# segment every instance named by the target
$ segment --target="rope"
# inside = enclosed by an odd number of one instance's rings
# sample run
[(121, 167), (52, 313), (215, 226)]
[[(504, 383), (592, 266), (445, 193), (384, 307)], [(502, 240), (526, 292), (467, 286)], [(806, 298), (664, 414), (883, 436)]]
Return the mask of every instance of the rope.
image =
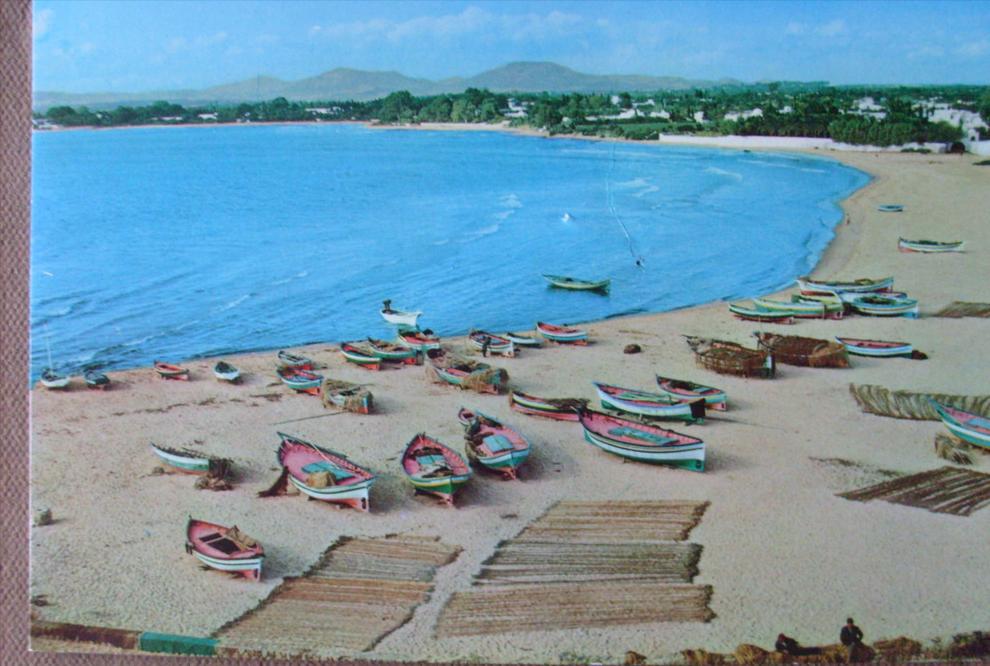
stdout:
[(617, 214), (614, 203), (614, 198), (611, 186), (611, 178), (614, 167), (615, 159), (615, 144), (613, 143), (611, 147), (609, 170), (606, 179), (607, 204), (610, 212), (616, 222), (620, 227), (626, 238), (631, 256), (635, 259), (637, 267), (643, 268), (643, 257), (637, 254), (633, 240), (626, 227)]

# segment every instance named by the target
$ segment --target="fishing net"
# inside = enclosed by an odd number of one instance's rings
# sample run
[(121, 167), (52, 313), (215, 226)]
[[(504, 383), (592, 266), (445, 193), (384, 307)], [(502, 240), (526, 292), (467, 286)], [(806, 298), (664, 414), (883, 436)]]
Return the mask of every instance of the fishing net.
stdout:
[(684, 336), (689, 346), (695, 353), (696, 362), (702, 367), (719, 373), (750, 377), (772, 378), (775, 373), (775, 369), (773, 357), (765, 351), (747, 348), (733, 342), (689, 336)]
[(837, 342), (799, 336), (792, 336), (769, 333), (754, 333), (761, 348), (771, 353), (776, 359), (782, 363), (800, 366), (845, 368), (850, 367), (845, 346)]
[(335, 380), (328, 377), (322, 383), (320, 395), (324, 407), (329, 409), (336, 406), (340, 406), (347, 411), (363, 413), (372, 409), (373, 399), (371, 392), (357, 384), (341, 380)]
[(935, 438), (935, 451), (937, 456), (955, 464), (964, 465), (971, 465), (973, 462), (970, 452), (970, 447), (966, 443), (948, 435), (943, 433), (938, 433)]
[(228, 529), (225, 535), (225, 537), (239, 546), (244, 550), (255, 548), (258, 544), (257, 541), (242, 531), (235, 525)]
[(935, 393), (927, 393), (902, 390), (891, 390), (878, 385), (862, 385), (850, 384), (850, 392), (863, 411), (868, 413), (896, 418), (919, 420), (941, 420), (927, 399), (930, 398), (947, 405), (969, 412), (984, 416), (990, 416), (990, 396), (969, 396)]
[(473, 390), (479, 392), (499, 392), (507, 384), (509, 375), (504, 369), (488, 367), (480, 370), (477, 370), (465, 377), (461, 384), (464, 389)]
[(326, 488), (335, 485), (335, 479), (332, 473), (327, 470), (323, 470), (311, 473), (307, 476), (306, 485), (313, 488)]
[(990, 318), (990, 303), (985, 303), (954, 301), (933, 314), (932, 316), (957, 318), (966, 317), (971, 317)]

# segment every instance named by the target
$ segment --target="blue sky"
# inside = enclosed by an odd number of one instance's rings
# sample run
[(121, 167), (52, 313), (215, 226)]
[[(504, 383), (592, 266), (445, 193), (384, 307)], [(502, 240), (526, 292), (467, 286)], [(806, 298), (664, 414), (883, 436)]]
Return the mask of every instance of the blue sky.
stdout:
[(593, 2), (345, 2), (146, 1), (36, 0), (34, 11), (34, 73), (36, 89), (74, 92), (137, 91), (204, 87), (264, 75), (296, 80), (337, 67), (396, 70), (408, 75), (434, 79), (470, 75), (514, 60), (549, 60), (589, 73), (631, 73), (711, 79), (731, 77), (743, 80), (826, 80), (836, 83), (990, 83), (990, 2)]

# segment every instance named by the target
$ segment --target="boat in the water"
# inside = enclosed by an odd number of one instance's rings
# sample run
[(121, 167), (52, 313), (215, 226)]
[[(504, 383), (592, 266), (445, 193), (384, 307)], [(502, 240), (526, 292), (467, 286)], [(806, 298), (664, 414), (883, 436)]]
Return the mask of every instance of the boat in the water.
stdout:
[(224, 361), (218, 361), (213, 368), (213, 373), (218, 380), (233, 383), (237, 382), (241, 375), (239, 369), (231, 364)]
[(426, 352), (428, 367), (438, 381), (464, 388), (489, 393), (498, 394), (506, 383), (507, 374), (504, 370), (493, 367), (487, 364), (472, 360), (442, 349), (431, 349)]
[(369, 511), (369, 491), (377, 476), (369, 470), (356, 464), (343, 454), (316, 445), (296, 437), (279, 432), (281, 443), (276, 453), (278, 462), (285, 470), (289, 482), (303, 494), (314, 499), (347, 505), (363, 511)]
[(537, 332), (546, 339), (561, 344), (569, 344), (586, 345), (588, 341), (588, 332), (584, 330), (542, 322), (537, 322), (536, 327)]
[(511, 357), (515, 355), (515, 346), (512, 341), (504, 337), (484, 331), (478, 330), (472, 330), (469, 334), (468, 339), (468, 343), (473, 347), (486, 354), (496, 354)]
[(718, 411), (727, 411), (727, 396), (723, 390), (693, 382), (656, 375), (656, 382), (661, 392), (679, 401), (691, 402), (700, 398), (705, 400), (706, 408)]
[(931, 253), (958, 252), (963, 251), (965, 241), (956, 241), (942, 242), (922, 239), (918, 240), (910, 240), (899, 237), (898, 244), (898, 248), (900, 252)]
[(421, 331), (412, 329), (398, 330), (397, 337), (398, 343), (417, 351), (424, 352), (431, 349), (439, 349), (441, 345), (440, 338), (428, 330)]
[(501, 474), (507, 479), (517, 479), (517, 468), (529, 457), (531, 445), (524, 436), (493, 418), (477, 411), (461, 408), (458, 413), (458, 418), (465, 428), (466, 451), (468, 459)]
[(513, 332), (507, 332), (502, 335), (503, 337), (511, 341), (516, 347), (539, 347), (543, 344), (538, 337), (525, 335)]
[(799, 318), (825, 318), (827, 311), (825, 303), (814, 300), (810, 301), (780, 301), (773, 299), (759, 297), (753, 299), (753, 303), (756, 309), (774, 312), (783, 312)]
[(578, 412), (587, 407), (588, 400), (575, 398), (544, 398), (514, 390), (509, 393), (509, 400), (511, 409), (524, 414), (562, 421), (578, 421)]
[(874, 294), (864, 294), (849, 300), (850, 307), (859, 314), (875, 316), (903, 316), (913, 318), (919, 317), (918, 300), (902, 296), (898, 296)]
[(798, 288), (804, 293), (808, 292), (815, 293), (827, 292), (850, 293), (864, 293), (884, 291), (890, 291), (893, 286), (894, 278), (890, 277), (876, 279), (864, 278), (850, 281), (816, 280), (806, 276), (797, 279)]
[(87, 388), (105, 390), (109, 388), (111, 381), (107, 375), (94, 369), (84, 371), (83, 378), (87, 386)]
[(382, 360), (369, 346), (346, 342), (341, 344), (340, 349), (342, 354), (347, 362), (352, 363), (369, 370), (379, 370)]
[(69, 376), (59, 374), (50, 368), (44, 368), (39, 379), (42, 385), (49, 389), (63, 389), (69, 386), (71, 379)]
[(450, 448), (420, 432), (408, 443), (402, 456), (401, 463), (404, 473), (417, 492), (431, 493), (439, 497), (447, 504), (452, 506), (455, 492), (470, 480), (471, 470), (463, 458)]
[(306, 357), (289, 352), (281, 349), (277, 354), (277, 359), (282, 366), (307, 370), (311, 370), (315, 365), (313, 361)]
[(877, 206), (877, 210), (881, 212), (901, 212), (904, 210), (904, 206), (900, 204), (881, 204)]
[(731, 302), (728, 306), (729, 311), (735, 316), (740, 319), (765, 323), (790, 324), (794, 323), (794, 313), (777, 310), (773, 311), (754, 307), (749, 307), (745, 305)]
[(320, 386), (323, 380), (323, 376), (309, 371), (296, 368), (282, 367), (277, 370), (278, 376), (285, 385), (296, 391), (309, 393), (313, 395), (318, 395), (320, 390)]
[(675, 399), (665, 394), (652, 393), (593, 381), (603, 408), (653, 418), (694, 422), (705, 419), (706, 405), (705, 400), (701, 398), (689, 402)]
[(372, 355), (384, 361), (393, 362), (399, 362), (409, 364), (415, 364), (417, 361), (418, 352), (404, 345), (394, 342), (369, 337), (367, 340), (367, 348)]
[(393, 309), (391, 307), (380, 309), (380, 314), (387, 323), (398, 326), (404, 326), (416, 329), (418, 320), (422, 313), (419, 311), (402, 311)]
[(333, 405), (355, 413), (370, 414), (373, 408), (373, 395), (368, 389), (358, 384), (342, 380), (325, 377), (320, 388), (324, 406)]
[(939, 402), (929, 398), (931, 404), (944, 424), (953, 435), (970, 444), (984, 448), (990, 448), (990, 418), (959, 409)]
[(208, 474), (210, 461), (209, 457), (196, 452), (185, 450), (181, 450), (160, 446), (152, 442), (150, 445), (154, 453), (164, 462), (171, 467), (177, 470), (185, 473), (200, 474)]
[(579, 279), (568, 276), (545, 274), (542, 276), (554, 287), (570, 290), (589, 291), (599, 291), (603, 292), (608, 290), (610, 285), (610, 279), (592, 281)]
[(638, 461), (678, 466), (697, 471), (703, 471), (705, 463), (705, 445), (703, 440), (656, 426), (590, 410), (583, 410), (579, 416), (586, 440), (590, 443), (610, 453)]
[(256, 581), (260, 580), (262, 565), (265, 555), (261, 544), (240, 531), (236, 526), (227, 527), (189, 517), (187, 525), (186, 552), (193, 555), (205, 565), (218, 570), (239, 574)]
[(835, 340), (843, 345), (849, 353), (860, 356), (881, 357), (912, 356), (914, 351), (912, 343), (843, 337), (836, 336)]
[(189, 373), (188, 369), (177, 365), (171, 364), (156, 360), (154, 363), (154, 368), (161, 378), (165, 379), (184, 380), (189, 380)]

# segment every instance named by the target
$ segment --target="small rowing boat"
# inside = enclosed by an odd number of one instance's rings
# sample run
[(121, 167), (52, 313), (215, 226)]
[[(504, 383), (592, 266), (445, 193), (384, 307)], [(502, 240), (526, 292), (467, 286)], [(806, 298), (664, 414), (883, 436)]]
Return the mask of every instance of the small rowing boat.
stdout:
[(285, 350), (281, 350), (277, 354), (278, 361), (282, 366), (307, 370), (311, 370), (314, 366), (314, 362), (310, 359), (306, 357), (294, 354)]
[(697, 471), (704, 471), (705, 445), (703, 440), (659, 427), (590, 410), (584, 410), (579, 414), (586, 441), (608, 452), (637, 461), (678, 466)]
[(585, 330), (556, 325), (543, 322), (537, 322), (536, 327), (537, 332), (546, 339), (561, 344), (569, 344), (586, 345), (588, 342), (588, 334)]
[(690, 402), (701, 398), (705, 400), (706, 408), (718, 411), (727, 411), (727, 398), (725, 392), (719, 389), (687, 381), (656, 375), (656, 382), (661, 392), (677, 400)]
[(676, 420), (682, 420), (690, 422), (703, 421), (705, 414), (705, 400), (700, 398), (690, 402), (674, 399), (668, 395), (652, 393), (597, 382), (593, 382), (603, 408), (653, 418)]
[(150, 445), (154, 453), (164, 462), (171, 467), (177, 470), (185, 473), (200, 474), (206, 474), (209, 470), (209, 457), (196, 452), (185, 450), (180, 450), (159, 446), (152, 442)]
[(404, 473), (417, 492), (429, 493), (440, 497), (446, 505), (453, 506), (454, 493), (461, 487), (468, 482), (471, 476), (471, 470), (465, 461), (453, 450), (421, 432), (409, 441), (403, 454), (401, 462)]
[(595, 281), (591, 281), (579, 279), (567, 276), (544, 274), (543, 277), (550, 282), (551, 286), (563, 289), (585, 291), (608, 291), (610, 284), (610, 279)]
[(69, 376), (60, 375), (50, 368), (44, 368), (39, 379), (42, 385), (49, 389), (62, 389), (67, 388), (71, 380)]
[(83, 375), (84, 380), (88, 388), (93, 389), (105, 390), (109, 388), (111, 381), (107, 375), (94, 369), (90, 369), (85, 371)]
[(960, 241), (942, 242), (922, 239), (920, 240), (910, 240), (899, 237), (898, 244), (898, 249), (902, 252), (927, 253), (962, 252), (966, 241)]
[(917, 300), (903, 296), (897, 296), (873, 294), (868, 294), (852, 298), (849, 302), (852, 309), (861, 314), (876, 316), (903, 316), (917, 319), (919, 312)]
[(495, 354), (513, 357), (515, 354), (515, 347), (513, 342), (507, 338), (483, 331), (478, 330), (474, 330), (469, 333), (468, 340), (469, 344), (483, 353), (483, 355), (491, 354)]
[(753, 303), (756, 309), (772, 312), (783, 312), (799, 318), (824, 318), (826, 315), (826, 307), (823, 302), (815, 301), (793, 301), (788, 302), (765, 298), (753, 298)]
[(240, 377), (240, 370), (231, 364), (224, 361), (218, 361), (213, 368), (213, 373), (218, 380), (233, 383), (237, 382)]
[(882, 204), (877, 206), (877, 210), (881, 212), (902, 212), (905, 206), (898, 204)]
[(154, 361), (154, 368), (161, 378), (165, 379), (182, 380), (189, 380), (189, 370), (180, 366), (159, 361)]
[(264, 559), (264, 549), (259, 543), (242, 532), (235, 526), (230, 528), (189, 517), (187, 525), (186, 552), (193, 555), (205, 565), (218, 570), (239, 574), (256, 581), (260, 580), (262, 564)]
[(316, 445), (296, 437), (279, 432), (281, 443), (276, 453), (278, 462), (286, 472), (288, 480), (303, 494), (314, 499), (347, 505), (363, 511), (369, 511), (369, 491), (376, 478), (375, 474), (351, 461), (343, 454)]
[(280, 367), (277, 371), (279, 377), (284, 384), (295, 391), (308, 393), (312, 395), (318, 395), (323, 378), (321, 375), (309, 371), (296, 368), (284, 367)]
[(401, 344), (411, 349), (422, 352), (432, 349), (439, 349), (441, 345), (440, 338), (428, 330), (421, 331), (417, 330), (400, 330), (397, 334), (397, 341)]
[(862, 356), (879, 357), (912, 356), (914, 350), (912, 344), (904, 342), (900, 342), (853, 338), (835, 336), (836, 341), (842, 344), (850, 354)]
[(542, 343), (538, 337), (523, 335), (518, 333), (510, 332), (506, 332), (502, 336), (511, 341), (516, 347), (540, 347)]
[(774, 311), (751, 307), (731, 302), (728, 306), (730, 312), (739, 319), (766, 323), (789, 324), (794, 324), (793, 313), (778, 310)]
[(849, 363), (846, 350), (843, 345), (832, 341), (800, 336), (781, 335), (767, 332), (754, 332), (753, 336), (757, 338), (759, 347), (769, 353), (776, 361), (787, 364), (807, 367), (830, 368), (849, 368)]
[(416, 364), (418, 353), (416, 350), (397, 343), (368, 337), (367, 342), (367, 348), (373, 356), (385, 361), (412, 364)]
[(797, 278), (798, 288), (803, 292), (846, 292), (865, 293), (883, 291), (888, 291), (893, 287), (894, 277), (889, 277), (877, 279), (863, 278), (851, 281), (835, 281), (815, 280), (808, 277)]
[(327, 377), (323, 380), (320, 390), (325, 408), (333, 405), (355, 413), (370, 414), (373, 408), (373, 395), (369, 390), (358, 384), (342, 380), (338, 380)]
[(825, 318), (838, 319), (844, 318), (845, 312), (845, 304), (841, 297), (834, 292), (816, 292), (818, 293), (800, 294), (794, 294), (791, 298), (793, 303), (800, 303), (804, 304), (819, 303), (824, 308)]
[(524, 414), (562, 421), (578, 421), (578, 412), (587, 407), (588, 400), (573, 398), (543, 398), (513, 390), (509, 395), (510, 409)]
[(493, 367), (487, 364), (468, 359), (442, 349), (432, 349), (427, 351), (427, 363), (429, 369), (437, 380), (465, 389), (469, 389), (481, 392), (497, 394), (505, 384), (507, 379), (507, 374), (504, 370)]
[(398, 326), (404, 326), (412, 328), (416, 328), (418, 319), (423, 312), (418, 311), (412, 312), (396, 310), (390, 308), (380, 309), (380, 314), (387, 323)]
[(990, 448), (990, 418), (986, 417), (943, 404), (929, 398), (931, 404), (944, 424), (952, 434), (966, 442), (984, 448)]
[(368, 346), (346, 342), (341, 344), (340, 349), (346, 361), (357, 365), (369, 370), (380, 370), (381, 359)]
[(519, 433), (491, 417), (476, 411), (461, 408), (458, 413), (458, 418), (465, 428), (466, 451), (468, 459), (501, 474), (507, 479), (517, 479), (517, 468), (527, 459), (530, 453), (530, 443)]

